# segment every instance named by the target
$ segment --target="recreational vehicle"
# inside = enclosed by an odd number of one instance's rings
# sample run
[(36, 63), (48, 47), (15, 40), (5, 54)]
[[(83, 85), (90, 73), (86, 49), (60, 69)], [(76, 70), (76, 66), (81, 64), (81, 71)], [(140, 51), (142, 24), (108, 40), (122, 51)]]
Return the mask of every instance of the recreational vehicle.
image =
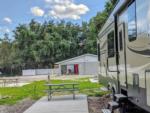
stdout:
[(100, 67), (99, 74), (100, 82), (103, 82), (107, 87), (113, 91), (114, 96), (118, 94), (118, 98), (125, 97), (127, 97), (130, 102), (136, 105), (149, 112), (150, 112), (150, 0), (119, 0), (117, 4), (104, 25), (100, 31), (98, 35), (98, 50), (100, 62), (99, 63)]

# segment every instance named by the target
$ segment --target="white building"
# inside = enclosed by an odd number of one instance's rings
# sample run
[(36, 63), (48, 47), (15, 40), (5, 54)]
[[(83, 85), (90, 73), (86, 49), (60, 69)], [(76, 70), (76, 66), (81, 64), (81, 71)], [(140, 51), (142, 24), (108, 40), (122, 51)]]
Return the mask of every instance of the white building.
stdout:
[(60, 74), (58, 75), (67, 75), (65, 74), (70, 75), (97, 75), (98, 73), (98, 57), (97, 55), (89, 54), (85, 54), (83, 55), (69, 59), (59, 62), (58, 62), (54, 64), (58, 65), (59, 71)]

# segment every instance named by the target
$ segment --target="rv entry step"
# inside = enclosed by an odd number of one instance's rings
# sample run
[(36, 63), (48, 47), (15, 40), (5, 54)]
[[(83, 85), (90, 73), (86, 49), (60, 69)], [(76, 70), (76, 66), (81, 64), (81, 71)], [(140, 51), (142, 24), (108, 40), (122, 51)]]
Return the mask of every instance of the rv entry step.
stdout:
[(117, 102), (127, 99), (127, 96), (126, 96), (122, 94), (115, 94), (115, 97)]
[(118, 108), (119, 107), (119, 103), (118, 103), (115, 101), (110, 101), (112, 102), (108, 102), (108, 108), (111, 108), (113, 110)]
[(102, 109), (102, 113), (113, 113), (108, 109)]

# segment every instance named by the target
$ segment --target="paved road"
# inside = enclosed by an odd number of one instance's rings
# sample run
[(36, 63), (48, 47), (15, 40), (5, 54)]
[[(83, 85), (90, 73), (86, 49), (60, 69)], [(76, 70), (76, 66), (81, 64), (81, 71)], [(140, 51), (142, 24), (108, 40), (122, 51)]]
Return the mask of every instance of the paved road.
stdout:
[(44, 97), (38, 101), (32, 106), (23, 113), (88, 113), (88, 109), (87, 96), (83, 95), (78, 95), (76, 96), (76, 100), (74, 100), (72, 99), (72, 95), (67, 95), (69, 96), (63, 96), (55, 97), (54, 96), (52, 100), (48, 102), (47, 99), (47, 97)]

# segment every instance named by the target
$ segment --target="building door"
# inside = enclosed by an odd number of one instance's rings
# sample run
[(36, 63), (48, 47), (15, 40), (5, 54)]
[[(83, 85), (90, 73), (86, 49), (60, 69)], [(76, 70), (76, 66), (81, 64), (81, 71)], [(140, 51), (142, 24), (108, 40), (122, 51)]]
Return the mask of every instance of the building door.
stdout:
[(118, 67), (120, 74), (119, 78), (121, 86), (123, 86), (126, 90), (127, 86), (127, 82), (126, 67), (126, 56), (125, 41), (125, 30), (126, 32), (125, 28), (125, 24), (123, 23), (121, 23), (118, 27), (118, 44), (119, 58), (119, 66)]
[(62, 75), (66, 75), (67, 73), (67, 65), (62, 65), (61, 68), (61, 73)]
[(80, 65), (76, 64), (74, 66), (74, 74), (77, 75), (79, 74), (79, 66)]
[(146, 89), (147, 101), (147, 105), (150, 106), (150, 70), (146, 70), (145, 72), (146, 80)]

